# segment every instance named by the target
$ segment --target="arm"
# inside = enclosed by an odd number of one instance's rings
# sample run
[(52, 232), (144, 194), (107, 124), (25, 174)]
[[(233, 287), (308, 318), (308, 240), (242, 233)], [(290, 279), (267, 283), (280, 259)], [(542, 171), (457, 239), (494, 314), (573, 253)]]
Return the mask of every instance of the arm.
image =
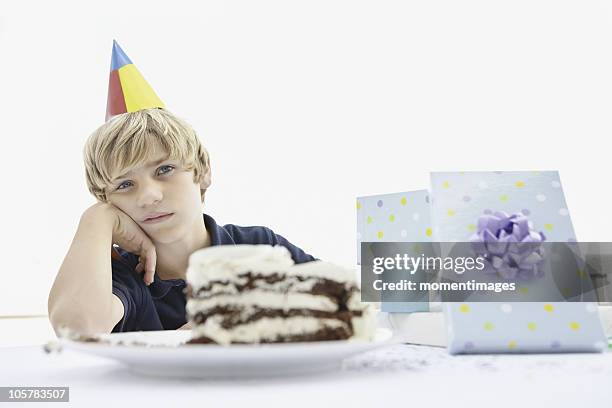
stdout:
[(144, 280), (149, 283), (153, 281), (156, 261), (156, 250), (151, 240), (129, 216), (109, 203), (98, 203), (86, 210), (82, 216), (71, 246), (61, 266), (50, 293), (48, 302), (49, 316), (52, 325), (57, 333), (60, 327), (65, 326), (83, 334), (102, 333), (109, 333), (124, 316), (124, 307), (122, 301), (112, 292), (113, 282), (111, 259), (111, 248), (113, 242), (129, 251), (140, 255), (144, 260)]
[(102, 206), (94, 206), (86, 210), (82, 216), (76, 233), (70, 248), (61, 266), (50, 293), (48, 301), (49, 318), (57, 334), (62, 325), (81, 333), (88, 334), (104, 332), (109, 333), (122, 317), (124, 312), (121, 300), (112, 293), (111, 253), (113, 225), (114, 221), (113, 214)]

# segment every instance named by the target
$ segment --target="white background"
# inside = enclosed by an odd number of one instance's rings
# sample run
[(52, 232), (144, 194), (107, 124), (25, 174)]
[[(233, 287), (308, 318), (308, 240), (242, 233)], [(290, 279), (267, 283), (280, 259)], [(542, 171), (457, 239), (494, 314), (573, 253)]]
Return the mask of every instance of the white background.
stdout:
[(610, 138), (612, 131), (612, 4), (602, 1), (492, 1), (309, 1), (243, 1), (203, 2), (195, 8), (178, 2), (133, 3), (105, 1), (95, 5), (62, 2), (5, 4), (0, 9), (0, 134), (2, 139), (0, 315), (46, 314), (47, 293), (72, 239), (82, 212), (95, 202), (86, 189), (81, 153), (85, 139), (104, 120), (112, 39), (118, 42), (170, 109), (194, 126), (212, 155), (213, 179), (205, 210), (223, 224), (267, 225), (316, 257), (349, 265), (355, 264), (355, 196), (428, 188), (429, 171), (460, 170), (559, 170), (579, 240), (610, 240), (611, 217)]

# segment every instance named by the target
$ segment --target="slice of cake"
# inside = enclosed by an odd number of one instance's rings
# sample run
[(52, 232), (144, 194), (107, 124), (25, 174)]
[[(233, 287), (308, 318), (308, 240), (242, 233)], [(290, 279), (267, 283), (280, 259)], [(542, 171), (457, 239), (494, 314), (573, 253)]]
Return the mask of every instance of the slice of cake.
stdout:
[(355, 339), (372, 340), (374, 331), (373, 309), (368, 305), (360, 302), (360, 291), (356, 283), (353, 271), (329, 263), (318, 261), (295, 265), (288, 250), (282, 246), (256, 245), (212, 246), (192, 253), (187, 273), (187, 318), (193, 327), (191, 343), (243, 344)]

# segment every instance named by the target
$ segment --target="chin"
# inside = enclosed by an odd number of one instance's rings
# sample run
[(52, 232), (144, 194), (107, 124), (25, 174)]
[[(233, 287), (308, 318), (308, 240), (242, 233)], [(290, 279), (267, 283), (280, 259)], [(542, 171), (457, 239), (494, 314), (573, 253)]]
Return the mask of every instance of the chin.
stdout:
[(148, 232), (147, 231), (147, 235), (156, 243), (168, 244), (178, 240), (185, 236), (185, 231), (179, 226), (169, 226), (171, 227), (155, 229)]

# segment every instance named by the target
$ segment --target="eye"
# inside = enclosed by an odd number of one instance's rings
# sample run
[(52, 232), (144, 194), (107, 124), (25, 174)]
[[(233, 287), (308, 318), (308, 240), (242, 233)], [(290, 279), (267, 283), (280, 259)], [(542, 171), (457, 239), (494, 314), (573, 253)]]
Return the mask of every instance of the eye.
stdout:
[(126, 181), (122, 183), (117, 187), (117, 190), (120, 190), (125, 189), (121, 187), (124, 186), (128, 183), (131, 183), (131, 181)]
[[(163, 165), (158, 168), (158, 173), (162, 175), (167, 174), (173, 171), (175, 167), (171, 165)], [(129, 187), (132, 182), (130, 181), (125, 181), (120, 184), (116, 189), (117, 190), (123, 190), (128, 187)]]
[(174, 166), (168, 165), (163, 165), (158, 168), (158, 170), (168, 169), (165, 171), (161, 171), (161, 174), (166, 174), (171, 172), (174, 168)]

